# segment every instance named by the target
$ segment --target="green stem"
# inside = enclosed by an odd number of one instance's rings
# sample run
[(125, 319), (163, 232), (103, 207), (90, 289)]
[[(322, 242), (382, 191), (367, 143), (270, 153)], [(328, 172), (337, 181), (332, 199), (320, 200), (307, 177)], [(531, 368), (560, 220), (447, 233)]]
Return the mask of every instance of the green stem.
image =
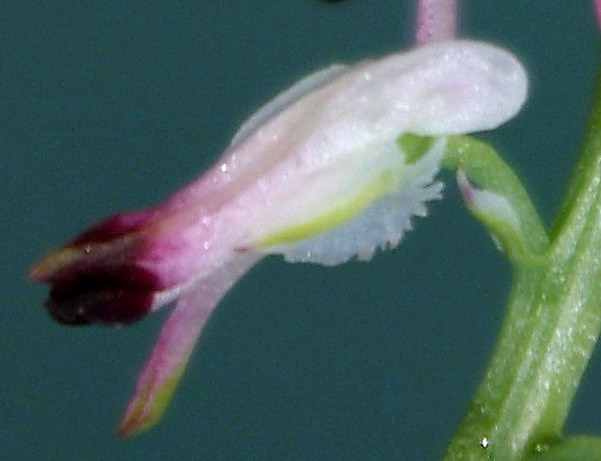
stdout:
[(565, 202), (560, 211), (551, 244), (537, 258), (513, 259), (514, 280), (506, 318), (494, 354), (465, 419), (450, 444), (446, 460), (478, 460), (482, 459), (519, 460), (529, 455), (542, 452), (559, 440), (572, 402), (601, 330), (601, 203), (601, 75), (582, 156)]

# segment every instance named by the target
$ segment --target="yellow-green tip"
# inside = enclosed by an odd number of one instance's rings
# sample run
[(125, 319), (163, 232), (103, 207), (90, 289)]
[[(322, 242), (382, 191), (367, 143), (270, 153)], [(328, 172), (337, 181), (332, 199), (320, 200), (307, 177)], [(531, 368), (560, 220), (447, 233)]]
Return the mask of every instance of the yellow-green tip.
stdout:
[(149, 429), (157, 423), (163, 415), (174, 393), (182, 373), (182, 370), (164, 382), (157, 389), (157, 380), (149, 381), (142, 389), (138, 389), (135, 396), (128, 406), (126, 413), (121, 422), (118, 429), (118, 435), (121, 437), (128, 437), (141, 434)]

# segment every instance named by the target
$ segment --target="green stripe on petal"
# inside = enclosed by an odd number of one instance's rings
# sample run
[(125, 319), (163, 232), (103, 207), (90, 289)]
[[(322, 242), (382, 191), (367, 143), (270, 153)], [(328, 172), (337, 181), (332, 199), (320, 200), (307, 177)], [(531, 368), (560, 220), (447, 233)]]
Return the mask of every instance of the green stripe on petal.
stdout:
[[(404, 163), (405, 153), (395, 141), (385, 142), (366, 153), (362, 161), (355, 164), (349, 180), (352, 185), (364, 184), (363, 188), (348, 187), (349, 182), (343, 182), (337, 191), (333, 191), (339, 198), (334, 206), (322, 207), (313, 215), (304, 220), (296, 219), (297, 225), (277, 228), (262, 240), (257, 249), (265, 253), (280, 254), (289, 262), (311, 262), (331, 266), (343, 263), (355, 257), (360, 260), (369, 260), (378, 248), (383, 250), (396, 247), (406, 230), (411, 229), (411, 216), (426, 216), (425, 202), (439, 198), (442, 185), (433, 179), (439, 170), (447, 139), (442, 138), (435, 141), (429, 150), (411, 164)], [(311, 200), (318, 205), (326, 202), (324, 192)], [(373, 164), (375, 157), (380, 168), (374, 169)]]
[(392, 193), (395, 187), (399, 183), (397, 179), (398, 175), (391, 171), (380, 174), (376, 179), (371, 181), (356, 194), (337, 207), (322, 215), (293, 227), (288, 228), (273, 234), (256, 244), (258, 249), (264, 249), (274, 245), (292, 243), (312, 237), (332, 229), (346, 221), (354, 217), (378, 199), (387, 194)]

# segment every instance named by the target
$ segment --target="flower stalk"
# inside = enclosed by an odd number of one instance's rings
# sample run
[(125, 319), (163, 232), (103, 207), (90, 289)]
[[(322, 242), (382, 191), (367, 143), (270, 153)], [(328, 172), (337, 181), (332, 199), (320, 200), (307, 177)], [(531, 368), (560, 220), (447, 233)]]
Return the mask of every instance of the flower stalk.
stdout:
[(457, 22), (457, 0), (420, 0), (418, 3), (417, 18), (416, 41), (418, 45), (422, 45), (438, 41), (450, 40), (456, 36)]
[[(535, 258), (510, 258), (515, 273), (505, 321), (494, 354), (465, 419), (449, 447), (446, 460), (474, 460), (489, 459), (518, 460), (531, 456), (535, 459), (599, 459), (601, 453), (599, 439), (584, 437), (563, 440), (563, 428), (574, 397), (601, 331), (601, 283), (601, 258), (601, 179), (601, 71), (584, 147), (564, 204), (560, 210), (549, 245), (544, 245), (544, 240), (536, 237), (529, 239), (540, 251)], [(571, 446), (572, 457), (558, 458), (560, 452), (566, 454), (566, 446)], [(532, 222), (532, 229), (540, 227)]]

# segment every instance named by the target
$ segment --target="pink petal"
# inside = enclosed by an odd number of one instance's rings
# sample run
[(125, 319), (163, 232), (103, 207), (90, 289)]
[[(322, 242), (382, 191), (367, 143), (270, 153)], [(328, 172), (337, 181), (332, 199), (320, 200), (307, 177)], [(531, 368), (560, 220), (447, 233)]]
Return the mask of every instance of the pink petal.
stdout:
[(246, 256), (236, 258), (206, 279), (202, 280), (180, 299), (164, 325), (149, 359), (138, 377), (135, 393), (129, 404), (119, 428), (119, 435), (127, 436), (144, 431), (156, 423), (164, 412), (183, 373), (199, 336), (209, 316), (220, 300), (237, 280), (258, 260), (258, 256)]

